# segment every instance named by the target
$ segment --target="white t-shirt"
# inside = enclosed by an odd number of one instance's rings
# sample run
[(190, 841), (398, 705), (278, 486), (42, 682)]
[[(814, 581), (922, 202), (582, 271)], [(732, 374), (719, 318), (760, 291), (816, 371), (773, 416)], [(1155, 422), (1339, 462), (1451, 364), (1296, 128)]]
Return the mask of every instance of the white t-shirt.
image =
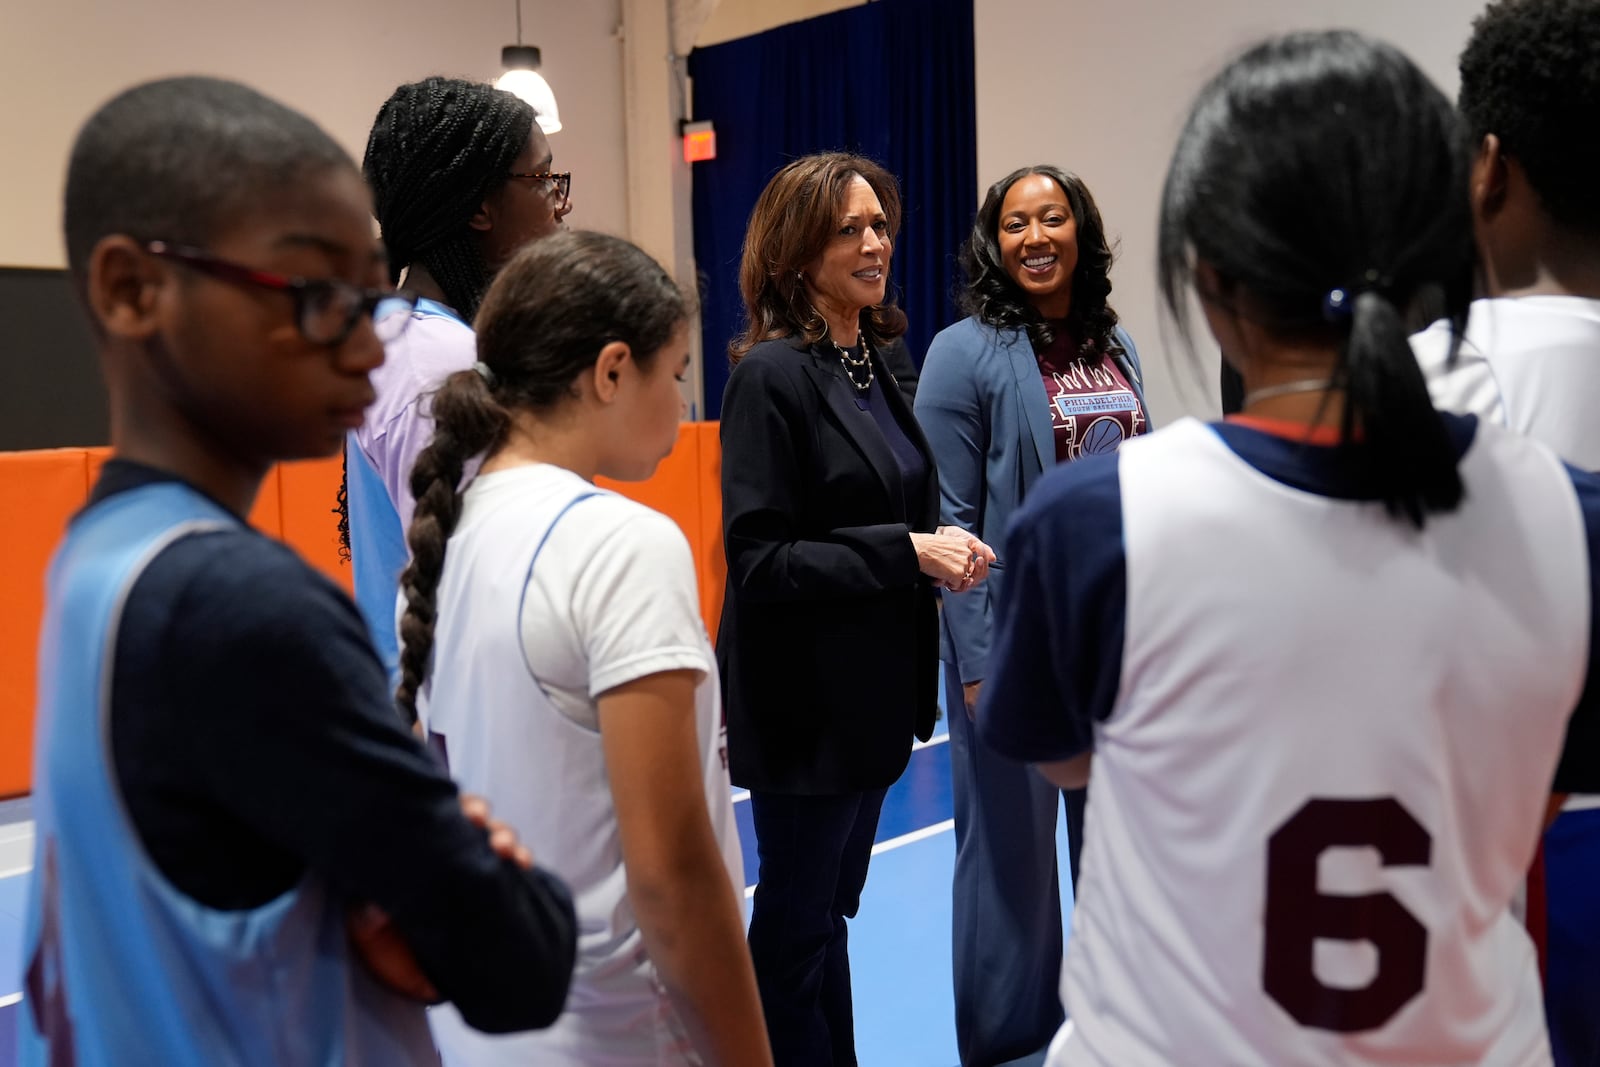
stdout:
[(538, 860), (572, 887), (579, 921), (579, 957), (565, 1012), (548, 1031), (493, 1038), (470, 1030), (448, 1006), (431, 1017), (446, 1065), (672, 1065), (700, 1063), (649, 959), (629, 901), (619, 835), (598, 723), (597, 695), (656, 673), (686, 669), (700, 672), (695, 709), (708, 810), (733, 889), (743, 889), (742, 859), (731, 805), (723, 715), (713, 653), (701, 618), (691, 551), (681, 530), (667, 517), (550, 465), (533, 465), (479, 475), (466, 491), (462, 518), (449, 543), (439, 592), (433, 672), (418, 707), (426, 728), (444, 741), (452, 774), (466, 791), (487, 797), (497, 816), (513, 826)]
[(1479, 299), (1473, 303), (1455, 367), (1446, 368), (1449, 340), (1448, 323), (1438, 322), (1413, 337), (1412, 345), (1427, 376), (1435, 406), (1443, 410), (1474, 414), (1541, 441), (1582, 470), (1600, 470), (1600, 419), (1595, 418), (1595, 398), (1600, 395), (1600, 301), (1569, 296)]
[[(432, 438), (434, 426), (428, 407), (432, 395), (452, 373), (471, 368), (477, 360), (474, 330), (441, 305), (424, 300), (403, 333), (385, 344), (385, 362), (369, 376), (377, 398), (367, 410), (363, 424), (354, 433), (355, 439), (383, 481), (403, 530), (409, 529), (414, 503), (410, 490), (410, 474), (418, 456)], [(475, 460), (466, 471), (469, 477), (475, 468)]]

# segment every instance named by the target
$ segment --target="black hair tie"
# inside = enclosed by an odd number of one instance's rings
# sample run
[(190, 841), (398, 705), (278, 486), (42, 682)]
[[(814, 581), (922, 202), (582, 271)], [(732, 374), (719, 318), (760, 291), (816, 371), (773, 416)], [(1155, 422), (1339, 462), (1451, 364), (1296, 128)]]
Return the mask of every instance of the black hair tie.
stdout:
[(1350, 319), (1354, 311), (1355, 298), (1364, 292), (1373, 292), (1382, 293), (1393, 288), (1393, 280), (1375, 269), (1370, 269), (1364, 272), (1360, 285), (1356, 287), (1337, 287), (1330, 290), (1323, 299), (1322, 310), (1324, 319), (1332, 323), (1343, 323)]

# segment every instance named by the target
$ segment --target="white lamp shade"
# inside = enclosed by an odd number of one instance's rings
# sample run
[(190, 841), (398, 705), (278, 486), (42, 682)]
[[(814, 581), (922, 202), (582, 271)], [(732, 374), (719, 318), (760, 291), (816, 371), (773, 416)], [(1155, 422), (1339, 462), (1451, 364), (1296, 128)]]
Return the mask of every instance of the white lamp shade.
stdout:
[(510, 92), (528, 103), (536, 111), (536, 120), (542, 131), (548, 134), (559, 131), (562, 127), (555, 97), (551, 88), (539, 72), (526, 69), (513, 69), (505, 72), (495, 83), (497, 88)]

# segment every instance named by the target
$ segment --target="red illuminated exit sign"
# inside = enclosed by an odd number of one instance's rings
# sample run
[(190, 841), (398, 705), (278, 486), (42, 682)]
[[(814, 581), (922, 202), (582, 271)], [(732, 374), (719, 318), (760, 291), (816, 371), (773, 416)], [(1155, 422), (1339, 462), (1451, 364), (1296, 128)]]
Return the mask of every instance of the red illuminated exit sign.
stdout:
[(716, 159), (716, 135), (711, 121), (699, 121), (697, 122), (684, 122), (682, 126), (683, 150), (685, 163), (692, 163), (712, 160)]

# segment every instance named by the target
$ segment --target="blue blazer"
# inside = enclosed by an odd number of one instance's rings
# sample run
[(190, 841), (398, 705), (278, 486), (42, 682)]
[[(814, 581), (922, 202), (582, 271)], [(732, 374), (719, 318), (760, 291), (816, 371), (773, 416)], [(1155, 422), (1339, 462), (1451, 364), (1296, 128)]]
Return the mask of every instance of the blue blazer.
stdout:
[[(1048, 400), (1032, 345), (1023, 329), (999, 330), (970, 317), (938, 333), (927, 352), (913, 407), (937, 461), (941, 497), (940, 524), (958, 525), (1000, 552), (1008, 522), (1027, 492), (1057, 460)], [(1004, 579), (1004, 557), (992, 565), (988, 582), (965, 594), (943, 594), (940, 657), (956, 670), (963, 685), (985, 678), (993, 617), (992, 606)], [(1110, 354), (1144, 406), (1141, 370), (1134, 342), (1120, 326), (1113, 335), (1120, 348)]]

